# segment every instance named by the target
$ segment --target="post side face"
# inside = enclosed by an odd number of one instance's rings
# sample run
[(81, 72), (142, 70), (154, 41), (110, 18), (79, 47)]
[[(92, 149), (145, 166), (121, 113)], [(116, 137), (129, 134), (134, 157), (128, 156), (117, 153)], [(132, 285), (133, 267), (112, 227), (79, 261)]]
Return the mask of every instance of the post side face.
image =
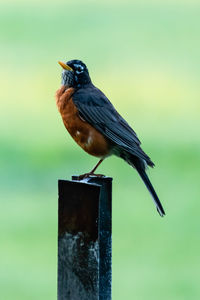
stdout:
[(100, 262), (99, 267), (99, 300), (111, 300), (112, 271), (112, 178), (98, 178), (95, 181), (91, 180), (88, 182), (94, 182), (101, 185), (100, 197), (99, 206), (99, 246), (100, 244), (99, 251), (99, 258)]
[(98, 230), (99, 200), (100, 192), (100, 187), (95, 185), (90, 185), (79, 182), (63, 181), (59, 181), (59, 219), (58, 258), (58, 300), (97, 300), (99, 292), (99, 253)]

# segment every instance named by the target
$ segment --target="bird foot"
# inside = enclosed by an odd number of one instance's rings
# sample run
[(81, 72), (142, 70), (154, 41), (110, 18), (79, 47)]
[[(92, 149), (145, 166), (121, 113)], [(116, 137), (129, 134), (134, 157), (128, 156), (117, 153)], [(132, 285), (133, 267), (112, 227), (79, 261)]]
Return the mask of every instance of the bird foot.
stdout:
[(104, 177), (106, 176), (102, 174), (95, 174), (91, 172), (88, 173), (86, 173), (78, 176), (77, 179), (78, 180), (80, 180), (88, 178), (91, 176), (94, 177), (101, 177), (99, 178)]

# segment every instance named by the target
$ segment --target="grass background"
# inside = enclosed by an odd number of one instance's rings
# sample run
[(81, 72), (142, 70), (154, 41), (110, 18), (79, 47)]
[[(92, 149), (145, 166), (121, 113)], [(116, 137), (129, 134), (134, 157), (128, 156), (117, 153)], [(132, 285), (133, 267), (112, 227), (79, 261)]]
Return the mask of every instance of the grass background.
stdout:
[(120, 0), (116, 1), (26, 1), (2, 0), (0, 6), (0, 79), (1, 83), (0, 122), (1, 129), (0, 150), (0, 237), (1, 241), (0, 254), (0, 296), (1, 300), (46, 299), (56, 299), (57, 245), (57, 179), (86, 172), (96, 163), (96, 159), (85, 154), (72, 140), (65, 130), (55, 105), (54, 98), (55, 91), (59, 88), (61, 71), (57, 61), (77, 58), (81, 59), (87, 64), (94, 83), (103, 90), (115, 106), (134, 128), (143, 142), (143, 148), (156, 164), (156, 169), (148, 171), (168, 215), (163, 220), (159, 217), (153, 205), (151, 198), (135, 171), (122, 161), (114, 157), (107, 160), (100, 166), (99, 171), (114, 178), (113, 185), (113, 299), (161, 300), (200, 299), (200, 258), (200, 223), (199, 219), (200, 201), (199, 175), (200, 159), (199, 123), (200, 69), (200, 6), (199, 1)]

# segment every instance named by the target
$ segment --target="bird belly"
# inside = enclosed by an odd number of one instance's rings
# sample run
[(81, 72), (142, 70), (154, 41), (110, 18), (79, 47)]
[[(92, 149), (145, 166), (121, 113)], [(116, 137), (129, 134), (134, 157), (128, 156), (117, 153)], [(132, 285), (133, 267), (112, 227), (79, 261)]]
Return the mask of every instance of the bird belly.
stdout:
[(81, 148), (88, 153), (94, 156), (103, 158), (109, 155), (110, 149), (109, 143), (107, 139), (97, 130), (92, 126), (81, 118), (80, 117), (77, 109), (73, 102), (72, 98), (65, 101), (65, 105), (62, 105), (62, 109), (59, 109), (65, 126), (68, 131), (72, 137)]

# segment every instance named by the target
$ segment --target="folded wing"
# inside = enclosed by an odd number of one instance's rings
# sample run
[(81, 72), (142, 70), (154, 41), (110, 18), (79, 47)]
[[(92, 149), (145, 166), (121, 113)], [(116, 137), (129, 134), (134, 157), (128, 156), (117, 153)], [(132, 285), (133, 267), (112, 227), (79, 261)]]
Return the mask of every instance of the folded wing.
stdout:
[(141, 148), (140, 145), (141, 143), (134, 131), (116, 110), (111, 103), (103, 93), (98, 89), (92, 85), (87, 88), (77, 91), (73, 96), (73, 100), (80, 114), (80, 116), (93, 126), (105, 136), (114, 144), (120, 147), (124, 150), (141, 159), (145, 160), (148, 165), (153, 166), (154, 164)]

